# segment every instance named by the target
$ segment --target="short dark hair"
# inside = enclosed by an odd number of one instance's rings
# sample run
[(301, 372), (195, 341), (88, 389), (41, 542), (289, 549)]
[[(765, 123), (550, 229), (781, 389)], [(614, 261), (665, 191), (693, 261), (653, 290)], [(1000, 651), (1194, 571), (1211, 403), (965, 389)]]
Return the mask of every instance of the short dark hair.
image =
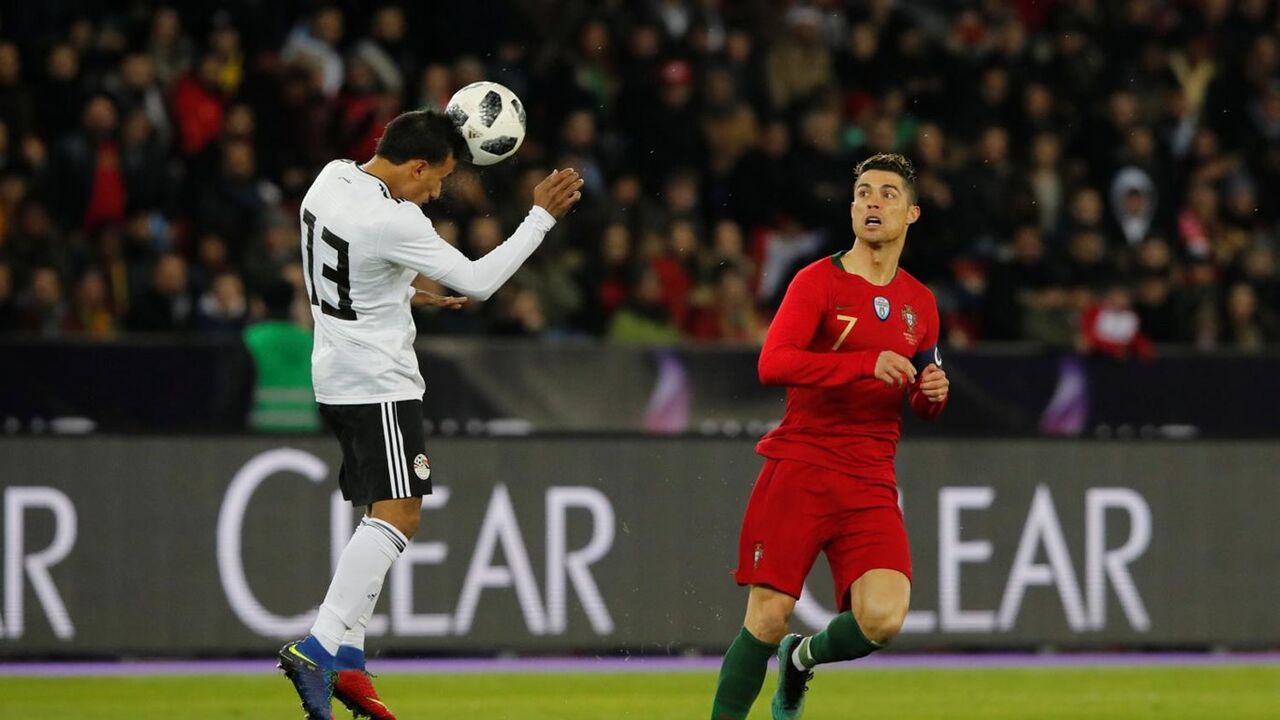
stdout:
[(289, 319), (291, 308), (295, 293), (294, 286), (286, 280), (275, 280), (265, 285), (259, 292), (269, 319)]
[(388, 123), (376, 147), (376, 154), (397, 165), (416, 159), (424, 160), (432, 164), (443, 163), (451, 153), (458, 161), (469, 161), (470, 157), (465, 140), (460, 131), (446, 115), (432, 110), (420, 110), (402, 113)]
[(854, 169), (854, 177), (855, 183), (862, 174), (871, 170), (878, 170), (890, 172), (898, 175), (904, 180), (905, 189), (913, 205), (917, 203), (916, 185), (916, 171), (911, 161), (902, 154), (894, 153), (879, 153), (861, 161)]

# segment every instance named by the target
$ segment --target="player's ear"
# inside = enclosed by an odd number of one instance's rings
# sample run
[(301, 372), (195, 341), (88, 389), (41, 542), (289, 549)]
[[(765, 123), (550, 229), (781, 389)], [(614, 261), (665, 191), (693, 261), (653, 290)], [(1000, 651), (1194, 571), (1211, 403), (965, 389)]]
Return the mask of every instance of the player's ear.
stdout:
[(919, 205), (913, 205), (909, 208), (906, 220), (907, 224), (912, 224), (917, 221), (921, 213), (921, 209)]

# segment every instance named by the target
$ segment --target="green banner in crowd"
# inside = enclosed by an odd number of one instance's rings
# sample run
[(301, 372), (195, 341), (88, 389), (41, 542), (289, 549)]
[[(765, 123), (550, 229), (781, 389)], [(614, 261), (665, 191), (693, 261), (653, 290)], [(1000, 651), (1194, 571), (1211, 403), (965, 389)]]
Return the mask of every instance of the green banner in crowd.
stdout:
[[(1280, 507), (1280, 447), (1262, 443), (1101, 443), (984, 441), (903, 443), (898, 469), (914, 560), (913, 609), (895, 647), (1273, 647), (1280, 643), (1280, 548), (1270, 508)], [(721, 649), (739, 628), (746, 594), (731, 581), (739, 519), (760, 463), (748, 441), (708, 439), (439, 439), (429, 446), (436, 493), (427, 499), (420, 533), (394, 567), (369, 632), (378, 648), (400, 653), (633, 651), (654, 653)], [(270, 653), (282, 640), (305, 635), (339, 553), (358, 516), (336, 493), (337, 444), (324, 439), (121, 437), (69, 439), (27, 437), (0, 440), (0, 584), (0, 656), (131, 654), (162, 655)], [(794, 619), (801, 631), (825, 626), (835, 601), (821, 558)]]

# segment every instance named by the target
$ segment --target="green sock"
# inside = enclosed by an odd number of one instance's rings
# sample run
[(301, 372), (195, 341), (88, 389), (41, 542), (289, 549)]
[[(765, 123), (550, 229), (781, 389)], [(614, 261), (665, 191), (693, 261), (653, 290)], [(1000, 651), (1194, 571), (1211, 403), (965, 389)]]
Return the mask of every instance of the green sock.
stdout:
[(803, 640), (797, 650), (801, 663), (808, 667), (826, 663), (857, 659), (865, 656), (882, 648), (884, 646), (867, 639), (851, 612), (845, 612), (836, 616), (825, 630)]
[(712, 720), (744, 720), (761, 689), (766, 674), (768, 662), (779, 646), (763, 642), (756, 638), (744, 627), (726, 653), (723, 660), (712, 709)]

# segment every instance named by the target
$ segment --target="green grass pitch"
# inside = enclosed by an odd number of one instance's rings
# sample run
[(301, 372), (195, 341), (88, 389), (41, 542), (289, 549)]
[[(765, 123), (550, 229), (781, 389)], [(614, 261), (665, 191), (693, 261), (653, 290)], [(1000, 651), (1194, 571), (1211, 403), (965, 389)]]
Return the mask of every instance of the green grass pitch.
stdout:
[[(1147, 668), (930, 670), (882, 669), (820, 671), (812, 685), (806, 720), (862, 718), (943, 719), (1136, 719), (1227, 718), (1241, 720), (1280, 718), (1280, 666)], [(658, 673), (385, 675), (376, 680), (383, 698), (402, 720), (465, 718), (476, 720), (591, 720), (683, 718), (707, 719), (715, 674), (702, 672)], [(81, 720), (184, 720), (301, 718), (291, 687), (282, 676), (218, 676), (130, 678), (0, 678), (0, 717)], [(770, 674), (750, 720), (766, 720), (774, 675)], [(335, 718), (350, 718), (343, 707), (335, 704)]]

